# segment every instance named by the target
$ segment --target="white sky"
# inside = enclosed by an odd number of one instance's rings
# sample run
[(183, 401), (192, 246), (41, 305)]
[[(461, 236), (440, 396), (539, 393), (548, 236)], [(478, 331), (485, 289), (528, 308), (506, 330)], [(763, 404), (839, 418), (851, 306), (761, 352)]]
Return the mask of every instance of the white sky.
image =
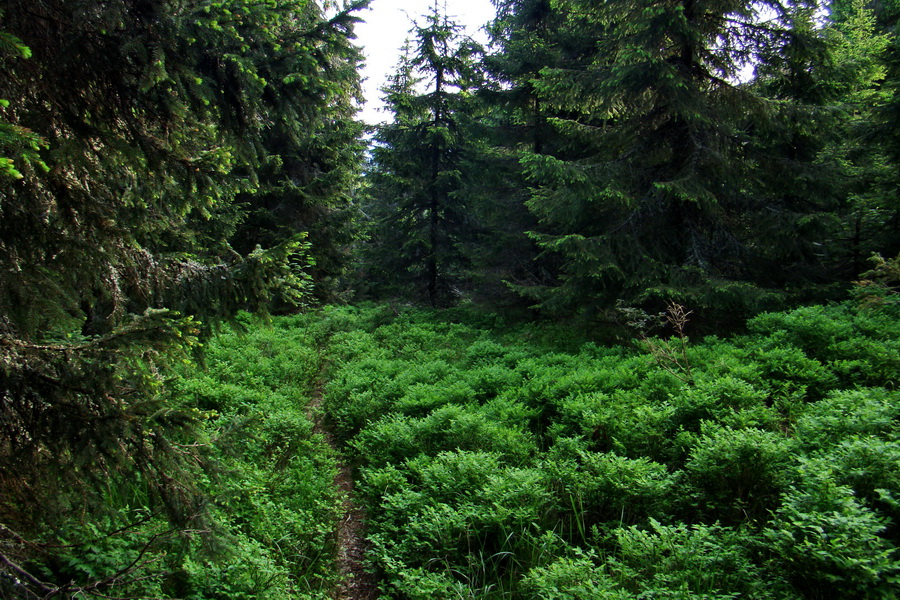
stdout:
[[(357, 42), (362, 47), (366, 57), (366, 64), (362, 73), (364, 79), (363, 88), (366, 102), (359, 116), (366, 123), (375, 124), (388, 120), (389, 114), (380, 110), (383, 106), (380, 99), (381, 94), (379, 90), (397, 65), (400, 50), (412, 25), (412, 20), (430, 12), (435, 0), (372, 0), (369, 10), (360, 11), (359, 16), (366, 21), (356, 26)], [(466, 28), (466, 33), (484, 44), (486, 37), (478, 30), (495, 16), (494, 8), (490, 0), (457, 0), (447, 4), (447, 14), (455, 21)]]

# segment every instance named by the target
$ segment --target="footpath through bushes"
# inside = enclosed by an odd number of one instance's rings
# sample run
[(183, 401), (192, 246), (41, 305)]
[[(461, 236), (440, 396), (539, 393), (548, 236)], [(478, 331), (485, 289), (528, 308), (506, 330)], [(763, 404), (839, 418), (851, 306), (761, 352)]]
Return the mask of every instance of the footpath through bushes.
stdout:
[(849, 303), (758, 316), (749, 323), (747, 334), (729, 339), (649, 339), (627, 346), (577, 345), (567, 331), (460, 319), (459, 311), (391, 313), (385, 308), (327, 310), (322, 318), (335, 324), (328, 351), (331, 363), (324, 404), (328, 420), (358, 467), (359, 488), (369, 509), (373, 567), (382, 574), (386, 597), (422, 600), (441, 598), (521, 598), (551, 600), (650, 598), (718, 599), (895, 598), (900, 594), (900, 394), (895, 390), (900, 372), (900, 319), (895, 307), (860, 309)]
[(307, 411), (314, 390), (324, 390), (324, 420), (345, 459), (355, 465), (357, 500), (366, 506), (371, 567), (381, 580), (382, 598), (410, 600), (467, 599), (578, 600), (676, 598), (685, 600), (889, 599), (900, 597), (900, 345), (900, 308), (888, 304), (862, 309), (847, 303), (756, 316), (743, 335), (730, 338), (643, 338), (608, 347), (584, 341), (584, 333), (556, 325), (524, 325), (459, 311), (396, 310), (385, 306), (325, 308), (315, 313), (274, 319), (270, 327), (247, 320), (245, 333), (222, 332), (206, 349), (204, 368), (188, 363), (169, 387), (173, 408), (195, 420), (195, 437), (183, 442), (201, 447), (204, 463), (195, 483), (205, 499), (203, 531), (167, 532), (162, 507), (149, 505), (138, 481), (131, 490), (110, 490), (108, 522), (84, 524), (75, 515), (68, 526), (74, 538), (85, 539), (84, 527), (94, 527), (96, 542), (64, 549), (62, 559), (37, 566), (54, 577), (78, 582), (132, 563), (119, 596), (202, 600), (329, 599), (336, 584), (334, 533), (342, 498), (334, 486), (336, 453), (314, 429)]

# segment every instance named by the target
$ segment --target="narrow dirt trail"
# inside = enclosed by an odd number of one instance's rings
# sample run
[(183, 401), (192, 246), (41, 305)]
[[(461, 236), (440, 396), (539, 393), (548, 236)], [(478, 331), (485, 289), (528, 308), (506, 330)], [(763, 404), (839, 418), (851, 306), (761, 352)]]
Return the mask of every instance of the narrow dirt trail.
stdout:
[[(353, 474), (351, 466), (339, 461), (339, 471), (333, 483), (341, 491), (344, 498), (341, 517), (336, 530), (336, 566), (341, 579), (332, 596), (336, 600), (376, 600), (378, 596), (378, 587), (376, 578), (365, 570), (365, 556), (369, 545), (364, 538), (365, 518), (365, 511), (355, 503)], [(341, 455), (331, 433), (323, 423), (323, 417), (321, 408), (323, 384), (319, 382), (316, 386), (308, 408), (308, 416), (314, 421), (314, 433), (320, 433), (339, 457)]]

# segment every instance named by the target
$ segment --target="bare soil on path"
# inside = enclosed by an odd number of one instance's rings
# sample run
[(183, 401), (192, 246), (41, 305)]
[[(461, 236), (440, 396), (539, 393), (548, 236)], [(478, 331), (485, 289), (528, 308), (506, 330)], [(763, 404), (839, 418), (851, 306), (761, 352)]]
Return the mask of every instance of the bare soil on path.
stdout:
[[(356, 504), (354, 496), (354, 483), (352, 467), (340, 461), (338, 465), (339, 471), (334, 481), (335, 486), (341, 491), (343, 498), (342, 515), (336, 529), (336, 566), (341, 579), (332, 596), (336, 600), (377, 600), (379, 593), (377, 581), (374, 575), (365, 570), (365, 560), (368, 544), (364, 536), (366, 516), (364, 509)], [(314, 432), (322, 435), (326, 441), (335, 451), (338, 456), (341, 456), (331, 433), (324, 424), (321, 408), (322, 400), (322, 384), (318, 383), (313, 393), (307, 413), (314, 423)]]

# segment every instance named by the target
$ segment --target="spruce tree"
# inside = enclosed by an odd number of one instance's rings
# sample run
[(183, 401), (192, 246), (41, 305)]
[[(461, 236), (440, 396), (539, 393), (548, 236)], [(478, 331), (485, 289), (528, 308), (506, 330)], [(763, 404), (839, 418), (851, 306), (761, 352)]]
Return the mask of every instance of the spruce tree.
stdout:
[(842, 156), (850, 165), (854, 183), (854, 210), (848, 233), (854, 260), (854, 274), (861, 272), (861, 263), (875, 253), (890, 258), (900, 253), (900, 125), (900, 4), (892, 1), (870, 2), (843, 0), (834, 4), (833, 18), (844, 42), (841, 47), (841, 54), (849, 80), (843, 100), (844, 111), (848, 116), (842, 144), (837, 144)]
[(483, 59), (487, 79), (477, 94), (481, 103), (478, 134), (480, 145), (476, 159), (479, 178), (470, 186), (468, 196), (479, 224), (479, 237), (473, 253), (473, 274), (476, 300), (509, 307), (522, 304), (522, 298), (508, 287), (552, 284), (553, 259), (539, 258), (540, 250), (525, 232), (536, 228), (537, 221), (524, 205), (529, 196), (529, 186), (519, 162), (523, 153), (553, 152), (555, 133), (547, 122), (547, 112), (534, 86), (541, 69), (559, 64), (569, 58), (570, 42), (578, 36), (571, 30), (561, 27), (565, 21), (558, 8), (546, 0), (511, 0), (497, 3), (497, 16), (489, 27), (492, 52)]
[[(762, 248), (794, 244), (799, 223), (811, 214), (831, 210), (828, 198), (806, 197), (804, 210), (795, 210), (800, 177), (772, 181), (773, 170), (758, 168), (771, 160), (755, 138), (781, 136), (794, 115), (810, 110), (786, 94), (776, 98), (764, 98), (760, 88), (742, 82), (744, 70), (751, 64), (774, 62), (802, 74), (821, 47), (813, 22), (814, 2), (706, 2), (695, 0), (644, 2), (613, 0), (599, 4), (574, 0), (559, 1), (575, 31), (585, 32), (585, 51), (563, 65), (543, 69), (533, 83), (560, 141), (551, 152), (534, 152), (522, 160), (535, 191), (527, 204), (541, 222), (533, 236), (545, 251), (558, 255), (563, 263), (555, 288), (521, 288), (548, 309), (602, 309), (620, 298), (636, 303), (670, 296), (692, 304), (727, 310), (767, 298), (765, 288), (778, 289), (793, 282), (769, 276), (784, 269), (802, 278), (813, 255), (804, 252), (790, 259), (798, 264), (778, 264), (779, 255), (760, 252)], [(809, 165), (816, 153), (800, 157), (777, 156), (781, 164)], [(784, 216), (776, 226), (760, 229), (758, 219), (774, 214)]]
[(385, 89), (387, 105), (394, 121), (377, 128), (369, 176), (373, 218), (377, 220), (372, 241), (375, 273), (395, 290), (406, 290), (402, 295), (434, 305), (452, 303), (463, 278), (466, 260), (465, 246), (473, 234), (468, 203), (462, 192), (465, 166), (470, 150), (466, 132), (468, 96), (476, 75), (474, 63), (477, 45), (460, 35), (460, 27), (435, 7), (422, 25), (416, 25), (411, 32), (412, 40), (396, 74)]
[(891, 104), (896, 77), (889, 74), (889, 56), (893, 37), (885, 23), (892, 20), (881, 3), (879, 12), (869, 9), (865, 0), (832, 3), (826, 32), (833, 47), (832, 75), (826, 83), (834, 98), (832, 134), (824, 140), (826, 144), (820, 155), (820, 161), (835, 165), (843, 171), (844, 177), (839, 192), (846, 200), (842, 231), (827, 249), (840, 262), (834, 266), (849, 280), (868, 269), (867, 259), (874, 253), (898, 253), (896, 190), (897, 186), (897, 156), (890, 153), (892, 119), (885, 112)]
[[(357, 154), (344, 97), (357, 86), (355, 53), (351, 49), (352, 6), (328, 19), (319, 4), (302, 0), (191, 2), (132, 0), (3, 0), (0, 4), (0, 99), (0, 310), (0, 525), (2, 582), (19, 581), (35, 594), (19, 560), (37, 547), (26, 542), (32, 534), (53, 532), (64, 511), (90, 517), (104, 511), (103, 498), (90, 490), (112, 490), (127, 480), (129, 489), (146, 489), (150, 509), (181, 526), (200, 517), (204, 501), (191, 489), (201, 457), (191, 447), (192, 414), (167, 404), (162, 393), (168, 365), (194, 351), (203, 334), (241, 310), (264, 311), (276, 300), (297, 305), (310, 298), (309, 245), (302, 235), (278, 238), (277, 245), (240, 254), (228, 243), (244, 216), (241, 202), (272, 181), (260, 182), (266, 170), (286, 155), (312, 161), (313, 137), (325, 138), (335, 153)], [(339, 173), (331, 190), (349, 186), (346, 160), (336, 160)], [(323, 133), (343, 128), (343, 133), (330, 137)]]
[(262, 53), (256, 60), (266, 71), (265, 79), (288, 82), (291, 98), (275, 111), (260, 138), (267, 158), (258, 171), (259, 189), (239, 196), (238, 200), (247, 205), (247, 216), (233, 237), (232, 244), (240, 253), (251, 252), (255, 246), (269, 247), (277, 245), (301, 232), (308, 233), (312, 263), (309, 272), (313, 280), (314, 294), (319, 300), (334, 300), (340, 291), (338, 280), (348, 267), (350, 246), (358, 236), (358, 212), (354, 197), (359, 187), (364, 148), (362, 140), (363, 124), (355, 119), (356, 107), (362, 101), (358, 71), (362, 56), (352, 39), (356, 13), (366, 3), (357, 1), (327, 19), (323, 11), (308, 7), (307, 36), (301, 49), (302, 61), (286, 60), (268, 61)]

